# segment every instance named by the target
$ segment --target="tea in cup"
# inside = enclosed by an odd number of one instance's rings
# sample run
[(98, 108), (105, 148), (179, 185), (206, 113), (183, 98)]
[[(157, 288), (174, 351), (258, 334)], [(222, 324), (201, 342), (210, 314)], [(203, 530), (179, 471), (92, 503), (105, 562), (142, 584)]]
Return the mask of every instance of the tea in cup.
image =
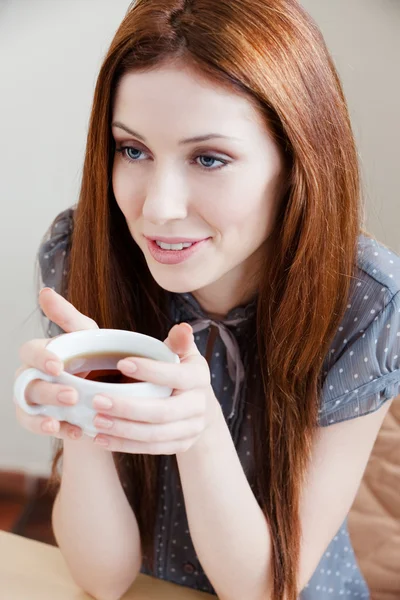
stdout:
[[(95, 437), (99, 433), (92, 422), (97, 412), (92, 406), (94, 395), (101, 394), (112, 397), (152, 397), (165, 398), (170, 396), (173, 390), (168, 387), (139, 381), (124, 375), (116, 367), (120, 360), (130, 357), (143, 357), (174, 364), (179, 363), (179, 357), (158, 339), (140, 333), (123, 330), (105, 329), (92, 329), (64, 334), (50, 341), (47, 347), (64, 362), (64, 370), (59, 376), (53, 376), (34, 368), (27, 369), (20, 374), (14, 383), (14, 393), (17, 404), (27, 413), (33, 415), (44, 415), (79, 426), (87, 436)], [(25, 390), (29, 383), (38, 379), (75, 388), (79, 396), (78, 402), (72, 406), (34, 405), (28, 404), (25, 397)]]

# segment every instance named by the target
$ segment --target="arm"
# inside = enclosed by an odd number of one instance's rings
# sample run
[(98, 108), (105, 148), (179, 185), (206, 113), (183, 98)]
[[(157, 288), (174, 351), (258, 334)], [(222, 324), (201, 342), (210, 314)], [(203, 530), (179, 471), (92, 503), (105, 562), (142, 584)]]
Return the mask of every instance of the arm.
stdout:
[[(139, 531), (135, 515), (128, 502), (119, 480), (112, 454), (97, 446), (88, 437), (72, 440), (68, 437), (66, 423), (59, 423), (57, 436), (64, 440), (63, 467), (61, 485), (53, 507), (52, 521), (55, 537), (72, 576), (79, 586), (99, 600), (117, 600), (132, 583), (141, 567), (141, 548)], [(81, 313), (63, 297), (48, 289), (41, 291), (39, 298), (40, 305), (47, 318), (65, 332), (97, 328), (93, 321)], [(25, 345), (21, 350), (22, 363), (46, 371), (46, 360), (57, 358), (46, 350), (46, 340), (36, 340)], [(46, 393), (37, 381), (36, 395), (31, 391), (31, 401), (39, 404), (42, 400), (56, 404), (57, 385), (49, 384)], [(45, 417), (30, 417), (25, 415), (22, 421), (31, 431), (44, 433), (40, 427)]]
[[(268, 524), (253, 494), (243, 471), (228, 428), (222, 415), (188, 451), (177, 454), (177, 459), (191, 535), (198, 557), (220, 600), (270, 600), (271, 556), (271, 540)], [(304, 588), (314, 572), (323, 553), (348, 513), (355, 497), (377, 435), (392, 401), (387, 401), (383, 407), (375, 413), (318, 430), (301, 503), (301, 517), (303, 536), (300, 558), (299, 579), (299, 589)]]
[(73, 578), (79, 586), (99, 600), (118, 600), (130, 586), (140, 570), (141, 564), (141, 555), (140, 536), (135, 515), (127, 500), (119, 479), (113, 460), (112, 454), (94, 445), (91, 440), (84, 438), (77, 441), (64, 441), (63, 469), (61, 485), (53, 507), (53, 526), (55, 537)]

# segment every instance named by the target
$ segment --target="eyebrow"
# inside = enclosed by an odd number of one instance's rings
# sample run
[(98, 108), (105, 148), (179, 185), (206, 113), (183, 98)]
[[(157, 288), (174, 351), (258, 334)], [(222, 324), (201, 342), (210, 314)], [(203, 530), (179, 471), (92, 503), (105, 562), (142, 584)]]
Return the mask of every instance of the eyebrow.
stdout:
[[(216, 133), (211, 133), (205, 135), (197, 136), (185, 139), (179, 141), (179, 145), (182, 145), (192, 143), (196, 143), (205, 141), (216, 138), (233, 140), (240, 141), (238, 138), (231, 137)], [(118, 121), (112, 123), (112, 127), (120, 128), (128, 133), (133, 136), (141, 140), (145, 143), (147, 143), (145, 138), (137, 132), (129, 128), (122, 123)]]

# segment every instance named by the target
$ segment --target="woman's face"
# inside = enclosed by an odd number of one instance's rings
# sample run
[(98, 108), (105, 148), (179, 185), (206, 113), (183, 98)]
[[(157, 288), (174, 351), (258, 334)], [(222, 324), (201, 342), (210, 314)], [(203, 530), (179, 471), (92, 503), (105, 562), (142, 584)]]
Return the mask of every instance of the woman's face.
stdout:
[[(209, 312), (223, 314), (255, 294), (253, 277), (256, 273), (258, 261), (269, 250), (267, 240), (273, 229), (279, 200), (279, 186), (282, 181), (282, 160), (278, 149), (258, 112), (244, 95), (230, 91), (206, 79), (187, 67), (169, 64), (150, 71), (129, 73), (124, 76), (117, 91), (112, 118), (112, 131), (116, 145), (112, 177), (114, 194), (133, 238), (145, 256), (151, 274), (162, 288), (177, 293), (192, 292)], [(192, 246), (191, 250), (162, 249), (148, 237), (157, 240), (207, 240)]]

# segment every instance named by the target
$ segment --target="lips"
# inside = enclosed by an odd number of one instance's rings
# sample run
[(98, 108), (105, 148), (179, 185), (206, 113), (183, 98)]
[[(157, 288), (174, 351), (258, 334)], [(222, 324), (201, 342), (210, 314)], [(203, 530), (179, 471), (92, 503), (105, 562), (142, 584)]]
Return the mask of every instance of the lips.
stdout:
[(156, 241), (163, 242), (168, 244), (189, 243), (196, 243), (205, 240), (210, 236), (196, 237), (191, 238), (185, 237), (174, 237), (152, 236), (143, 236), (147, 239), (155, 242)]
[(196, 242), (192, 242), (192, 246), (179, 250), (165, 250), (159, 247), (155, 241), (148, 239), (146, 240), (151, 256), (158, 262), (162, 264), (175, 265), (184, 262), (197, 253), (203, 248), (209, 244), (211, 238), (207, 238)]

